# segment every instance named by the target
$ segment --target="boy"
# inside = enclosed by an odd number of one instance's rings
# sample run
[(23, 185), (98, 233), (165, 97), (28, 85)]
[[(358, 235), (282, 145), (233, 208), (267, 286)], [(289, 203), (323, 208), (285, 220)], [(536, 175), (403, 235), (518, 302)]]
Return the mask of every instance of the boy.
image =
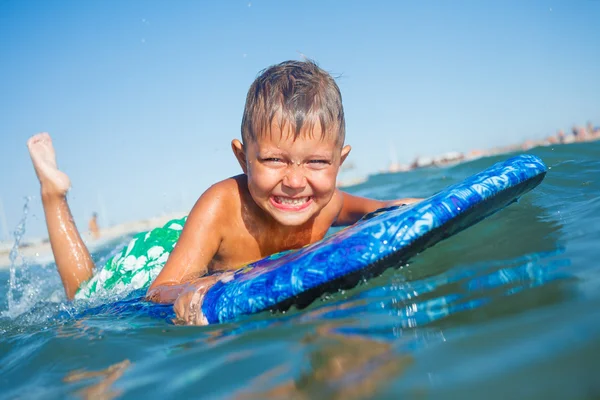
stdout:
[[(277, 252), (299, 248), (322, 239), (331, 226), (349, 225), (376, 209), (398, 203), (410, 203), (418, 200), (407, 199), (385, 202), (353, 196), (336, 189), (336, 178), (340, 167), (350, 152), (350, 146), (344, 145), (345, 123), (340, 91), (333, 78), (311, 61), (288, 61), (264, 70), (249, 88), (242, 123), (242, 142), (235, 138), (230, 145), (244, 174), (216, 183), (199, 198), (190, 213), (177, 243), (163, 268), (150, 286), (147, 295), (149, 300), (162, 303), (173, 303), (178, 321), (187, 324), (207, 324), (200, 308), (204, 294), (219, 279), (226, 279), (229, 275), (222, 272), (234, 270), (245, 264)], [(55, 261), (68, 298), (72, 299), (82, 284), (93, 277), (93, 262), (73, 222), (66, 198), (70, 183), (69, 178), (57, 168), (54, 150), (49, 135), (44, 132), (29, 139), (28, 146), (35, 170), (41, 185), (41, 195)]]

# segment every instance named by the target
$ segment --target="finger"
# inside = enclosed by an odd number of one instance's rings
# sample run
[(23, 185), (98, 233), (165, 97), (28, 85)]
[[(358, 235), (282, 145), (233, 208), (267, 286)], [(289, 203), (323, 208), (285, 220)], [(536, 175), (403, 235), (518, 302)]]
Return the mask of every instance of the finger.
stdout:
[(193, 316), (195, 326), (196, 324), (201, 326), (208, 325), (208, 322), (202, 311), (202, 305), (206, 290), (201, 291), (197, 291), (194, 295), (194, 303), (196, 307), (195, 312)]
[(183, 311), (181, 306), (179, 302), (176, 302), (173, 308), (174, 311), (177, 319), (181, 319), (181, 318), (183, 315)]
[(200, 304), (199, 306), (200, 294), (201, 290), (196, 290), (193, 294), (191, 298), (190, 305), (189, 309), (190, 309), (190, 318), (193, 324), (196, 325), (197, 317), (199, 309)]

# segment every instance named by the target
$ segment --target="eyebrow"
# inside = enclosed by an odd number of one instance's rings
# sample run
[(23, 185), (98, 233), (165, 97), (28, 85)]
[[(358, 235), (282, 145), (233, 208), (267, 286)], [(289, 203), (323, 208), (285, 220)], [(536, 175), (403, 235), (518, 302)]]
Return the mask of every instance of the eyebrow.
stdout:
[(326, 153), (317, 153), (309, 155), (307, 158), (333, 158), (334, 156), (334, 154), (332, 153), (324, 154)]
[[(280, 157), (288, 157), (288, 153), (280, 150), (273, 150), (268, 149), (264, 150), (258, 150), (258, 158), (273, 157), (275, 156)], [(314, 153), (302, 158), (307, 159), (325, 159), (329, 160), (335, 157), (335, 153)]]
[(259, 149), (257, 153), (258, 153), (259, 156), (270, 155), (283, 155), (286, 153), (278, 149)]

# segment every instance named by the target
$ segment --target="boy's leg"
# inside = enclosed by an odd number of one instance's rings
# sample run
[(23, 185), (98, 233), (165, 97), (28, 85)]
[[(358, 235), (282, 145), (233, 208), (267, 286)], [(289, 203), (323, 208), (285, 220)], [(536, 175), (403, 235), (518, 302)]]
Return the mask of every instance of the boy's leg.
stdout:
[(68, 299), (72, 299), (81, 284), (92, 277), (94, 264), (88, 250), (83, 242), (74, 222), (65, 196), (71, 184), (68, 176), (57, 168), (55, 153), (50, 136), (46, 133), (40, 133), (30, 138), (27, 144), (34, 168), (41, 185), (41, 196), (48, 230), (49, 238), (55, 261)]

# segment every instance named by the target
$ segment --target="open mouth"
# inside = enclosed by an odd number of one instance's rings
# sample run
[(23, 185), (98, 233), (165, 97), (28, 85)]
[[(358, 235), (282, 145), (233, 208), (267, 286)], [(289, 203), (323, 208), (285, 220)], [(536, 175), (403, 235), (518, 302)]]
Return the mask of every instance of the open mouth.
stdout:
[(294, 198), (279, 196), (271, 196), (270, 199), (272, 204), (277, 208), (284, 210), (298, 211), (304, 209), (309, 206), (312, 202), (312, 196)]

